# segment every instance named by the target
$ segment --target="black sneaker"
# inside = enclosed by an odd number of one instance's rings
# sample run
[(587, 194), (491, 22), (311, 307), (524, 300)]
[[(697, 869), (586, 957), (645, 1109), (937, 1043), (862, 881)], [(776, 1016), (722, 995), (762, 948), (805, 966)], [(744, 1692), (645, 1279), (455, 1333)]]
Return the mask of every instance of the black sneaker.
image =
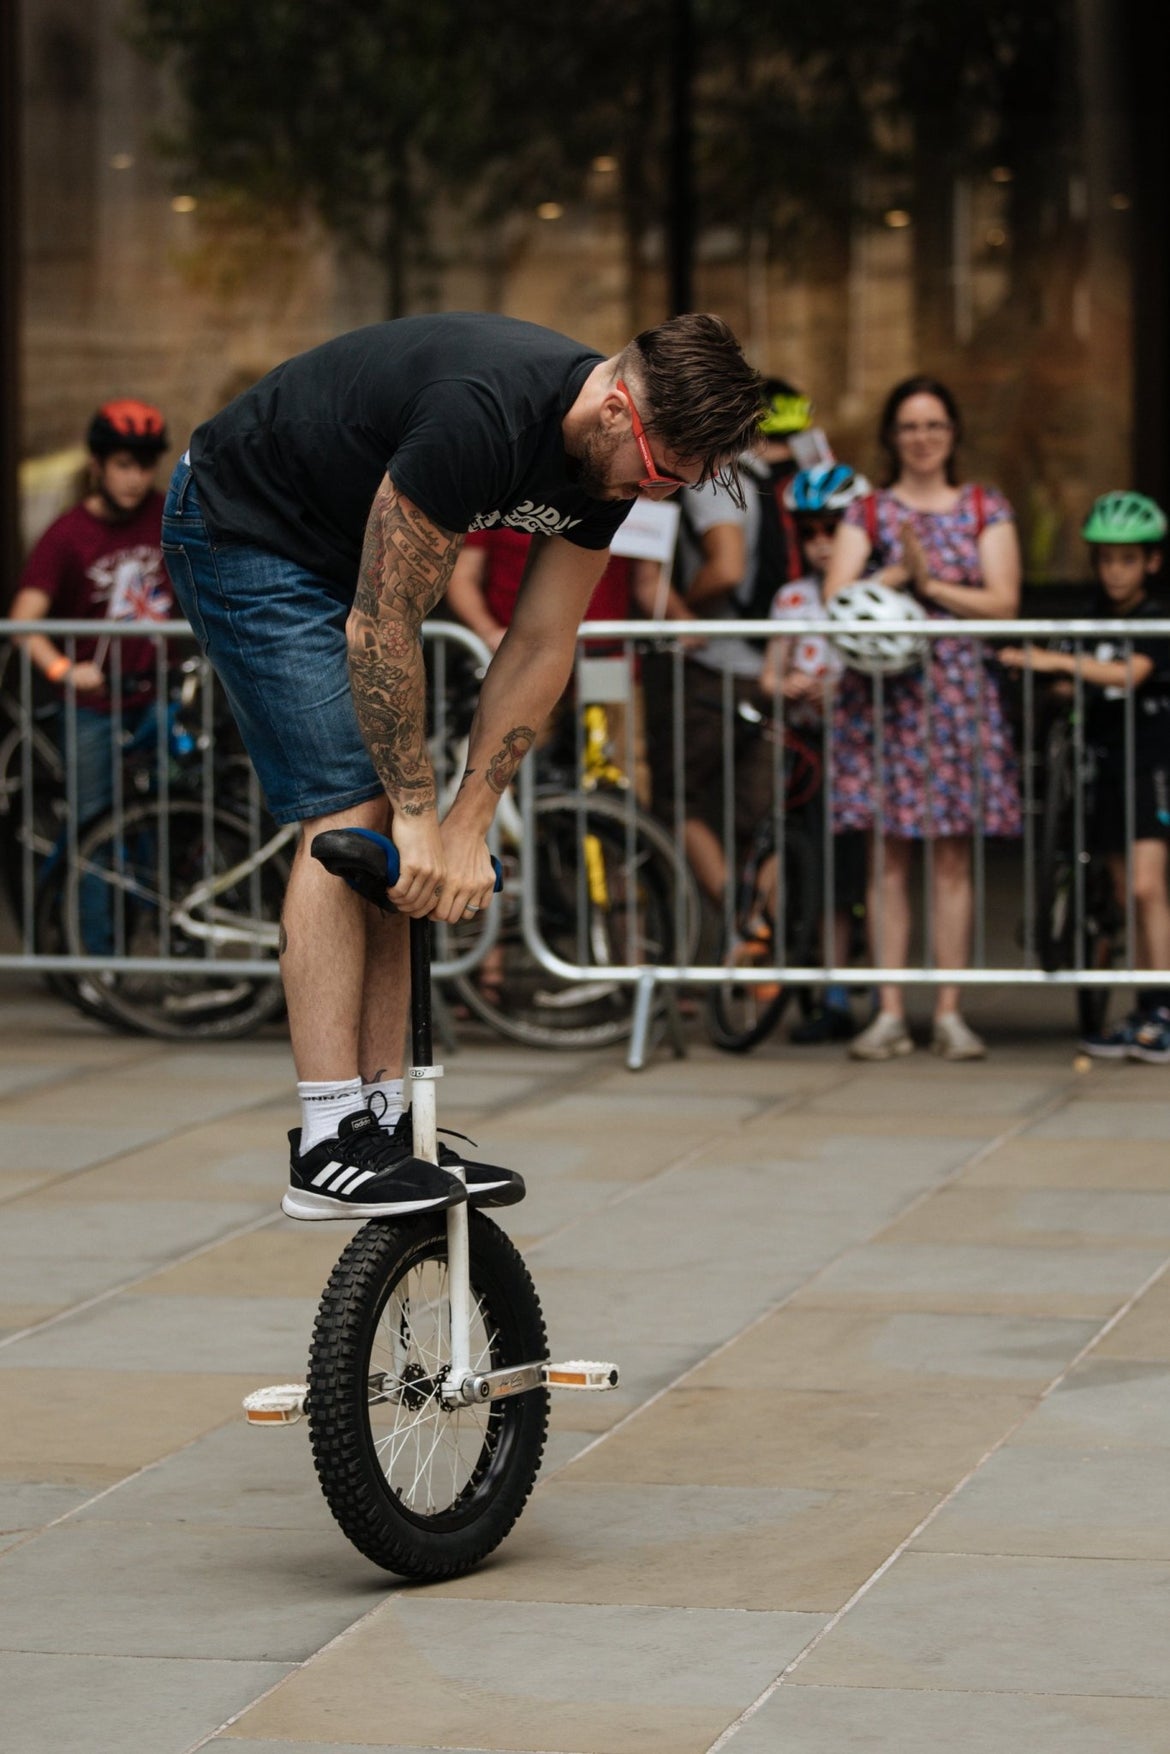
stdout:
[[(522, 1175), (509, 1169), (473, 1160), (440, 1141), (438, 1147), (440, 1168), (453, 1173), (461, 1169), (466, 1181), (468, 1203), (474, 1207), (515, 1205), (525, 1197), (526, 1187)], [(413, 1136), (411, 1111), (407, 1108), (398, 1121), (392, 1137), (403, 1151), (413, 1152)], [(458, 1139), (465, 1137), (448, 1129), (439, 1129)]]
[(285, 1215), (302, 1220), (363, 1219), (397, 1216), (444, 1209), (465, 1200), (467, 1193), (461, 1181), (444, 1169), (413, 1156), (401, 1141), (381, 1128), (373, 1108), (362, 1109), (342, 1119), (336, 1136), (300, 1153), (301, 1129), (289, 1132), (291, 1152), (289, 1187), (281, 1202)]

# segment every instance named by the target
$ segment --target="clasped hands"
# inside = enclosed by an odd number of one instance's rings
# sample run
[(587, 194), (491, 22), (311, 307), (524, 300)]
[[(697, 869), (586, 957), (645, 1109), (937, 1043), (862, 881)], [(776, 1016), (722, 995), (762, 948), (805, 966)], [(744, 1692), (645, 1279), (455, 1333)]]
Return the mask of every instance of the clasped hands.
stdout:
[(394, 816), (391, 833), (400, 858), (400, 879), (387, 893), (397, 909), (408, 916), (453, 924), (473, 916), (488, 904), (494, 891), (495, 875), (482, 829), (451, 821), (450, 816), (441, 825), (434, 814), (412, 817), (399, 813)]

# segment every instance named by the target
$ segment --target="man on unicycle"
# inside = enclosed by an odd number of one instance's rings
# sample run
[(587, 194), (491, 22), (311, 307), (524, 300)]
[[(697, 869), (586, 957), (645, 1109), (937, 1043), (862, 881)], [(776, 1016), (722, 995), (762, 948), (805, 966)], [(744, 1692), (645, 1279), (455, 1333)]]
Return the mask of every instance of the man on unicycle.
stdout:
[[(292, 1133), (287, 1215), (308, 1220), (368, 1218), (515, 1201), (524, 1190), (514, 1173), (440, 1149), (440, 1165), (414, 1156), (409, 1111), (403, 1112), (407, 918), (455, 922), (487, 905), (495, 880), (484, 840), (497, 803), (571, 675), (576, 629), (605, 564), (609, 542), (638, 494), (657, 498), (729, 474), (760, 418), (761, 384), (726, 325), (713, 316), (684, 315), (645, 332), (610, 359), (552, 331), (500, 316), (461, 313), (400, 319), (349, 333), (284, 363), (197, 430), (173, 477), (163, 516), (163, 548), (178, 600), (225, 688), (274, 819), (303, 828), (283, 910), (280, 956), (303, 1121)], [(456, 802), (441, 824), (426, 737), (421, 622), (443, 594), (466, 531), (502, 525), (536, 537), (511, 626), (491, 662), (473, 724), (466, 773)], [(308, 855), (319, 831), (355, 827), (391, 834), (401, 857), (391, 916), (368, 906)]]

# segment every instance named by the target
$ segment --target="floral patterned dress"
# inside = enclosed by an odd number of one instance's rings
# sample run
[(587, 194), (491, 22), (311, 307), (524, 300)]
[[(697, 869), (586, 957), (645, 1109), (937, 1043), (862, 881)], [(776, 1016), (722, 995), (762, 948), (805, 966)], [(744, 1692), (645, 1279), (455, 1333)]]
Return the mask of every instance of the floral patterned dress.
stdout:
[[(978, 640), (942, 637), (931, 641), (929, 696), (922, 671), (885, 677), (880, 782), (875, 757), (874, 680), (847, 668), (836, 698), (832, 743), (833, 828), (837, 832), (872, 829), (877, 823), (892, 837), (912, 839), (970, 836), (979, 824), (988, 836), (1016, 836), (1021, 830), (1018, 767), (997, 668)], [(978, 541), (981, 529), (1014, 517), (1007, 499), (996, 490), (965, 485), (952, 511), (930, 514), (909, 508), (889, 490), (878, 491), (871, 506), (860, 500), (849, 507), (844, 521), (875, 534), (870, 568), (902, 561), (901, 527), (909, 522), (918, 536), (933, 578), (966, 586), (982, 586)], [(931, 618), (953, 619), (949, 612), (929, 606)]]

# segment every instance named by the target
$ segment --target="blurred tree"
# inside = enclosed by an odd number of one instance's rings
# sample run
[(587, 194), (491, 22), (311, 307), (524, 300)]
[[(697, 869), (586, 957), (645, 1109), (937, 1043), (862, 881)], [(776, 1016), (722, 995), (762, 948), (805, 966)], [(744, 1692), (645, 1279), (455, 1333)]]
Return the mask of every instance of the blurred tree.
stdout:
[(242, 7), (234, 0), (137, 0), (132, 32), (141, 49), (169, 66), (184, 102), (182, 123), (168, 145), (202, 192), (237, 211), (241, 195), (261, 212), (299, 216), (312, 211), (346, 243), (383, 261), (389, 312), (396, 315), (408, 307), (408, 269), (427, 246), (429, 167), (439, 146), (445, 148), (460, 77), (469, 71), (460, 56), (459, 0), (350, 0), (338, 10), (311, 0), (259, 0)]
[[(660, 228), (669, 204), (670, 48), (679, 13), (675, 0), (548, 0), (537, 14), (526, 0), (349, 0), (343, 9), (297, 0), (136, 0), (139, 42), (170, 65), (185, 103), (185, 122), (172, 145), (206, 192), (247, 196), (264, 206), (315, 212), (339, 237), (385, 262), (390, 313), (410, 308), (410, 270), (431, 257), (433, 203), (442, 199), (463, 215), (467, 238), (543, 201), (571, 202), (597, 186), (594, 164), (611, 158), (624, 235), (630, 315), (635, 327), (661, 314)], [(886, 0), (823, 0), (815, 7), (744, 0), (693, 0), (697, 230), (733, 227), (749, 247), (822, 257), (839, 277), (865, 168), (904, 178), (915, 222), (916, 304), (924, 361), (952, 347), (953, 192), (956, 175), (1006, 160), (1018, 173), (1012, 188), (1020, 264), (1041, 234), (1036, 214), (1052, 191), (1028, 171), (1038, 158), (1047, 169), (1066, 134), (1060, 49), (1072, 0)]]

